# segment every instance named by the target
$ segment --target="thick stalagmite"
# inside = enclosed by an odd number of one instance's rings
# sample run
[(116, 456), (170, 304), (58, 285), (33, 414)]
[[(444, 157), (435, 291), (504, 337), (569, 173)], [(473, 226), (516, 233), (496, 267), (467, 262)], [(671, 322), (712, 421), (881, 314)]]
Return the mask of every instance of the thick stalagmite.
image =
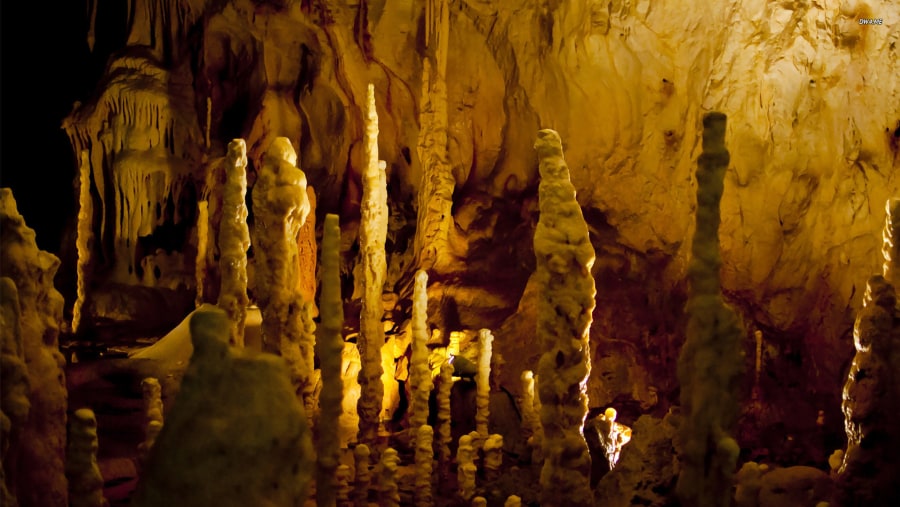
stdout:
[(410, 434), (414, 439), (420, 427), (427, 423), (429, 410), (429, 398), (433, 387), (432, 374), (428, 364), (429, 354), (427, 343), (430, 337), (427, 324), (427, 273), (421, 270), (416, 273), (413, 299), (412, 320), (412, 353), (409, 380), (411, 388), (409, 427)]
[(372, 446), (376, 442), (381, 424), (381, 416), (384, 393), (382, 359), (382, 351), (385, 341), (382, 319), (384, 311), (382, 295), (387, 266), (385, 248), (389, 211), (387, 205), (387, 191), (385, 163), (378, 160), (378, 118), (375, 106), (374, 86), (370, 84), (368, 88), (365, 124), (365, 136), (364, 151), (365, 163), (362, 176), (363, 191), (361, 204), (360, 251), (364, 277), (364, 291), (360, 319), (360, 331), (358, 341), (361, 365), (359, 376), (361, 395), (358, 403), (359, 425), (358, 441)]
[(354, 448), (353, 453), (355, 468), (355, 474), (352, 491), (352, 499), (354, 507), (368, 507), (369, 490), (371, 484), (370, 451), (367, 445), (363, 444), (359, 444)]
[(6, 457), (18, 455), (19, 436), (27, 419), (31, 404), (28, 399), (29, 385), (22, 334), (18, 293), (15, 285), (10, 278), (2, 277), (0, 281), (0, 457), (0, 505), (17, 506), (15, 494), (16, 487), (14, 478), (18, 475), (14, 461)]
[[(220, 256), (219, 262), (221, 281), (218, 304), (227, 314), (231, 323), (231, 344), (238, 347), (244, 347), (244, 327), (249, 300), (247, 292), (247, 251), (250, 245), (249, 229), (247, 223), (248, 211), (246, 205), (247, 179), (247, 167), (246, 144), (242, 139), (236, 139), (229, 143), (227, 155), (224, 162), (226, 179), (223, 191), (223, 202), (222, 215), (218, 233), (218, 241)], [(205, 257), (206, 245), (198, 246), (198, 257), (201, 249)], [(200, 241), (205, 240), (201, 234)], [(202, 291), (200, 285), (197, 291)]]
[(109, 504), (104, 497), (103, 492), (104, 481), (97, 462), (98, 439), (97, 432), (97, 421), (92, 409), (83, 408), (75, 411), (71, 420), (68, 437), (66, 461), (66, 473), (69, 483), (69, 507), (104, 507)]
[(285, 334), (301, 332), (297, 327), (290, 324), (292, 314), (300, 311), (298, 234), (310, 211), (306, 176), (297, 166), (297, 155), (288, 138), (278, 137), (272, 143), (266, 153), (256, 182), (251, 192), (255, 221), (252, 233), (256, 273), (254, 289), (263, 317), (262, 329), (263, 349), (269, 352), (278, 353)]
[(341, 356), (343, 349), (343, 338), (341, 333), (344, 321), (340, 279), (340, 238), (341, 234), (338, 215), (328, 214), (325, 219), (322, 245), (322, 279), (320, 308), (322, 321), (317, 331), (315, 348), (321, 364), (322, 390), (319, 396), (319, 418), (316, 427), (317, 456), (316, 479), (316, 501), (318, 506), (330, 506), (336, 504), (335, 475), (340, 462), (339, 418), (342, 412), (343, 384), (341, 376)]
[(540, 130), (535, 146), (540, 162), (540, 217), (534, 236), (534, 247), (537, 264), (534, 276), (540, 289), (542, 300), (538, 308), (536, 335), (543, 352), (538, 363), (538, 392), (542, 406), (540, 415), (544, 432), (543, 445), (544, 462), (541, 473), (541, 503), (544, 507), (594, 505), (589, 483), (590, 475), (590, 457), (587, 445), (581, 432), (588, 407), (588, 400), (585, 387), (590, 370), (590, 354), (589, 333), (595, 301), (596, 290), (591, 270), (595, 255), (563, 154), (561, 139), (554, 130)]
[(690, 292), (686, 310), (688, 314), (687, 335), (678, 364), (678, 376), (681, 383), (681, 400), (684, 417), (680, 431), (683, 440), (682, 467), (677, 486), (677, 493), (683, 505), (731, 505), (732, 481), (739, 449), (732, 435), (738, 412), (737, 390), (742, 368), (741, 347), (740, 343), (744, 333), (738, 317), (723, 301), (720, 283), (721, 261), (719, 247), (720, 204), (725, 174), (729, 164), (729, 154), (724, 145), (726, 115), (714, 112), (705, 115), (703, 121), (702, 152), (698, 160), (696, 229), (694, 234), (689, 272)]

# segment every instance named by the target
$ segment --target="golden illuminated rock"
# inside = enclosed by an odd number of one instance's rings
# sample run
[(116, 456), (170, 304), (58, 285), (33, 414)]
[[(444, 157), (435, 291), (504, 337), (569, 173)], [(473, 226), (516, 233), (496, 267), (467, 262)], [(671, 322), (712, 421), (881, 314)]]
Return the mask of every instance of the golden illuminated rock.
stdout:
[(473, 447), (473, 440), (471, 435), (463, 435), (459, 440), (456, 457), (458, 494), (459, 498), (464, 501), (469, 501), (475, 496), (477, 468), (474, 462), (475, 456), (475, 450)]
[(4, 458), (0, 463), (0, 502), (4, 505), (17, 506), (17, 501), (15, 497), (16, 485), (13, 478), (18, 474), (13, 460), (7, 460), (6, 456), (17, 456), (20, 443), (18, 437), (26, 421), (30, 409), (28, 372), (25, 362), (25, 355), (20, 318), (20, 310), (18, 294), (15, 284), (10, 278), (2, 277), (0, 281), (0, 333), (0, 453)]
[(227, 312), (232, 323), (231, 344), (238, 347), (244, 347), (244, 327), (249, 299), (247, 292), (247, 251), (250, 246), (250, 236), (247, 220), (248, 211), (246, 204), (247, 180), (247, 166), (246, 145), (243, 139), (236, 139), (230, 142), (224, 164), (226, 181), (223, 190), (222, 214), (218, 232), (218, 244), (220, 256), (219, 267), (221, 283), (217, 305)]
[(429, 365), (429, 350), (427, 344), (430, 337), (427, 322), (427, 308), (428, 302), (427, 285), (428, 277), (425, 271), (420, 270), (416, 272), (413, 300), (412, 319), (412, 352), (409, 381), (411, 386), (410, 414), (409, 423), (410, 434), (416, 439), (420, 427), (427, 424), (429, 412), (429, 399), (433, 387), (432, 374)]
[(476, 382), (476, 430), (483, 440), (489, 436), (491, 378), (491, 364), (493, 335), (489, 329), (480, 329), (478, 336), (478, 347)]
[(370, 456), (370, 451), (367, 445), (363, 444), (358, 444), (354, 449), (355, 477), (354, 477), (352, 497), (353, 497), (353, 503), (355, 507), (368, 507), (369, 488), (371, 483)]
[(400, 460), (396, 450), (392, 448), (386, 448), (382, 454), (378, 469), (378, 505), (386, 507), (399, 507), (400, 503), (400, 495), (397, 482), (397, 473)]
[(450, 399), (453, 382), (453, 374), (454, 368), (447, 358), (441, 365), (438, 379), (437, 400), (437, 409), (436, 448), (436, 452), (439, 464), (439, 471), (442, 477), (448, 473), (451, 458), (452, 458), (450, 447), (452, 441), (451, 418), (451, 408)]
[(86, 288), (88, 273), (88, 268), (91, 258), (91, 246), (93, 222), (93, 206), (90, 191), (90, 176), (89, 153), (86, 149), (80, 153), (78, 186), (79, 194), (79, 203), (77, 221), (77, 229), (76, 248), (78, 257), (77, 264), (77, 295), (72, 311), (72, 318), (71, 329), (73, 333), (78, 333), (81, 321), (81, 311), (86, 295)]
[(415, 448), (415, 465), (414, 502), (417, 507), (429, 507), (434, 505), (433, 490), (433, 464), (434, 460), (433, 439), (434, 433), (432, 427), (426, 424), (418, 427), (416, 431)]

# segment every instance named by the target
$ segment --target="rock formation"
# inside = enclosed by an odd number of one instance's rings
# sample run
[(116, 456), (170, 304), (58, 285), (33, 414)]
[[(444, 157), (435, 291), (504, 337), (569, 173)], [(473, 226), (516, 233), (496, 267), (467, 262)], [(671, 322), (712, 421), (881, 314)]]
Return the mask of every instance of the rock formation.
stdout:
[(681, 472), (678, 481), (678, 496), (684, 504), (728, 506), (732, 501), (732, 481), (739, 449), (732, 435), (738, 414), (737, 390), (742, 368), (741, 343), (744, 333), (738, 317), (723, 301), (720, 280), (721, 257), (719, 249), (720, 205), (725, 174), (730, 159), (724, 143), (726, 116), (720, 113), (707, 113), (703, 119), (703, 151), (698, 159), (697, 180), (697, 222), (692, 245), (693, 256), (689, 267), (690, 297), (686, 309), (688, 315), (687, 338), (679, 358), (678, 371), (681, 388), (681, 401), (684, 417), (680, 434), (684, 444)]
[(452, 441), (451, 424), (451, 402), (450, 397), (453, 384), (453, 366), (446, 358), (441, 365), (438, 379), (437, 400), (437, 414), (436, 418), (437, 422), (436, 433), (436, 452), (439, 464), (439, 471), (442, 477), (446, 475), (452, 457), (450, 447)]
[(433, 490), (433, 464), (434, 460), (433, 439), (434, 433), (432, 427), (426, 424), (419, 426), (416, 431), (415, 448), (415, 469), (414, 502), (417, 507), (430, 507), (434, 505)]
[(492, 343), (494, 338), (490, 330), (486, 329), (481, 329), (478, 335), (478, 348), (476, 383), (476, 429), (482, 438), (487, 438), (490, 433), (489, 425), (490, 419), (491, 372)]
[(416, 272), (413, 300), (412, 319), (412, 350), (409, 380), (411, 392), (409, 426), (411, 435), (416, 435), (420, 427), (427, 423), (429, 412), (429, 400), (433, 385), (431, 369), (428, 364), (429, 358), (429, 349), (427, 344), (430, 337), (427, 322), (427, 307), (428, 303), (427, 286), (428, 275), (422, 270)]
[(521, 407), (523, 427), (523, 435), (531, 451), (531, 457), (532, 462), (539, 464), (543, 461), (542, 453), (543, 439), (543, 429), (541, 425), (540, 414), (540, 399), (535, 396), (535, 384), (536, 380), (531, 370), (524, 370), (521, 375), (522, 388), (521, 403)]
[[(144, 440), (139, 446), (139, 458), (143, 461), (153, 446), (163, 426), (164, 418), (164, 413), (161, 394), (161, 386), (158, 379), (150, 377), (143, 379), (141, 385), (143, 393), (144, 413), (146, 421)], [(234, 330), (234, 322), (232, 321), (232, 333)]]
[(400, 503), (400, 495), (397, 480), (397, 475), (399, 463), (399, 458), (396, 450), (392, 448), (386, 448), (382, 454), (378, 469), (378, 495), (379, 501), (377, 505), (387, 507), (399, 507)]
[(0, 281), (0, 345), (0, 454), (2, 458), (0, 465), (0, 503), (14, 507), (18, 505), (15, 495), (18, 472), (15, 461), (11, 457), (18, 455), (19, 437), (27, 420), (30, 407), (28, 396), (30, 389), (22, 334), (20, 308), (18, 294), (15, 284), (10, 278), (2, 277)]
[(459, 498), (465, 502), (469, 501), (475, 496), (476, 488), (476, 481), (477, 469), (474, 463), (475, 455), (475, 450), (472, 445), (473, 443), (471, 435), (463, 435), (459, 440), (456, 457), (458, 494)]
[(353, 486), (353, 503), (355, 507), (369, 507), (369, 490), (371, 482), (370, 459), (370, 451), (367, 445), (363, 444), (358, 444), (354, 449), (355, 474)]
[[(226, 311), (232, 324), (231, 337), (231, 344), (238, 347), (244, 347), (244, 327), (249, 299), (247, 292), (248, 285), (247, 264), (247, 251), (250, 246), (250, 236), (247, 221), (248, 211), (246, 205), (247, 179), (247, 166), (246, 145), (243, 139), (235, 139), (228, 144), (228, 152), (224, 160), (225, 184), (223, 189), (222, 210), (218, 233), (219, 269), (221, 284), (217, 305)], [(198, 242), (206, 239), (198, 234)], [(207, 250), (198, 246), (198, 257), (201, 250)]]
[(90, 193), (90, 168), (88, 150), (80, 152), (78, 185), (79, 197), (77, 224), (76, 250), (78, 258), (76, 267), (77, 279), (76, 299), (73, 305), (72, 314), (71, 331), (77, 334), (80, 326), (81, 318), (81, 311), (87, 294), (88, 272), (91, 256), (91, 242), (93, 235), (93, 205)]
[(554, 130), (540, 130), (535, 144), (540, 164), (540, 217), (534, 237), (534, 248), (537, 261), (535, 276), (543, 298), (537, 317), (537, 336), (543, 353), (538, 364), (538, 391), (542, 406), (540, 414), (543, 431), (543, 467), (541, 473), (541, 504), (546, 507), (567, 505), (590, 506), (594, 503), (589, 485), (590, 471), (590, 458), (587, 445), (581, 432), (588, 407), (588, 400), (585, 387), (590, 370), (590, 351), (589, 334), (596, 291), (591, 269), (595, 257), (581, 209), (578, 204), (563, 155), (561, 138)]
[(68, 436), (66, 460), (66, 475), (69, 487), (69, 507), (106, 507), (108, 503), (103, 495), (104, 481), (97, 463), (98, 438), (97, 433), (97, 421), (92, 409), (80, 409), (75, 411), (71, 420)]

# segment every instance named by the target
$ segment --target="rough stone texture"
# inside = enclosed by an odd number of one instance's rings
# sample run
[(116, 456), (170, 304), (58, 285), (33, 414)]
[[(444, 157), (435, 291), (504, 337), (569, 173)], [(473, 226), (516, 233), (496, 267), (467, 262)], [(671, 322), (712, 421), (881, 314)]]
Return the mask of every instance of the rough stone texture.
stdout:
[(103, 492), (104, 480), (101, 474), (97, 461), (98, 440), (97, 433), (97, 420), (92, 410), (88, 409), (77, 409), (71, 418), (68, 436), (66, 460), (66, 475), (69, 486), (69, 507), (105, 507), (109, 504), (104, 497)]
[[(223, 163), (226, 177), (223, 193), (222, 214), (217, 236), (220, 256), (219, 269), (221, 284), (217, 305), (227, 312), (232, 323), (231, 330), (231, 344), (238, 347), (244, 347), (244, 327), (249, 299), (247, 292), (248, 281), (247, 268), (247, 251), (250, 246), (250, 232), (247, 223), (248, 210), (246, 204), (247, 180), (247, 166), (246, 143), (241, 139), (235, 139), (228, 144), (228, 152)], [(198, 252), (206, 249), (198, 247)]]
[[(139, 458), (143, 461), (151, 450), (163, 426), (164, 420), (164, 410), (162, 402), (162, 388), (158, 379), (149, 377), (142, 380), (141, 385), (142, 389), (145, 424), (144, 440), (139, 446)], [(232, 334), (234, 331), (233, 326), (234, 322), (232, 320)], [(233, 334), (229, 335), (233, 338)]]
[(426, 424), (418, 427), (416, 431), (415, 448), (415, 474), (414, 499), (416, 507), (430, 507), (434, 505), (433, 482), (433, 467), (434, 459), (433, 440), (434, 432), (431, 426)]
[(134, 498), (134, 505), (138, 507), (179, 505), (186, 506), (241, 506), (252, 505), (295, 506), (305, 501), (312, 474), (312, 445), (306, 417), (290, 383), (287, 368), (282, 359), (268, 354), (254, 354), (229, 347), (229, 319), (220, 309), (204, 309), (194, 314), (189, 322), (194, 353), (182, 382), (176, 401), (167, 415), (166, 423), (150, 453)]
[(18, 455), (19, 436), (27, 419), (30, 408), (28, 397), (30, 391), (20, 319), (20, 308), (18, 294), (15, 284), (10, 278), (2, 277), (0, 281), (0, 342), (0, 454), (2, 458), (0, 465), (0, 504), (15, 507), (19, 504), (15, 498), (17, 470), (16, 463), (13, 457)]
[(540, 219), (535, 233), (534, 244), (537, 265), (534, 276), (541, 294), (536, 333), (542, 353), (538, 366), (538, 392), (542, 406), (540, 414), (543, 431), (543, 466), (541, 474), (541, 504), (547, 507), (566, 505), (589, 506), (593, 503), (589, 485), (590, 459), (588, 448), (581, 431), (588, 408), (588, 398), (584, 388), (590, 373), (590, 350), (589, 333), (596, 289), (590, 270), (595, 257), (588, 235), (588, 229), (577, 201), (563, 153), (561, 139), (554, 130), (540, 130), (535, 146), (540, 160)]
[(428, 277), (425, 271), (420, 270), (416, 274), (412, 315), (412, 350), (409, 380), (411, 397), (409, 410), (410, 414), (409, 421), (410, 434), (416, 435), (420, 427), (427, 424), (429, 413), (429, 400), (433, 386), (432, 372), (429, 366), (429, 354), (428, 341), (430, 337), (427, 324), (427, 306), (428, 302), (427, 285)]
[(398, 468), (400, 460), (397, 451), (392, 448), (387, 448), (382, 454), (378, 469), (378, 505), (386, 507), (399, 507), (400, 503), (400, 496), (397, 479)]
[(355, 475), (353, 485), (352, 499), (355, 507), (368, 507), (369, 489), (371, 483), (370, 456), (370, 451), (367, 445), (363, 444), (359, 444), (354, 449)]
[[(11, 337), (16, 344), (21, 344), (28, 380), (27, 400), (31, 404), (25, 421), (23, 399), (15, 395), (7, 417), (24, 423), (17, 430), (10, 449), (13, 454), (4, 454), (4, 470), (9, 476), (9, 487), (21, 507), (65, 507), (67, 503), (67, 485), (64, 470), (67, 398), (63, 368), (65, 361), (58, 347), (58, 336), (62, 321), (63, 299), (52, 283), (59, 264), (58, 257), (37, 248), (34, 231), (28, 227), (17, 209), (16, 202), (9, 188), (2, 188), (0, 194), (0, 272), (14, 284), (18, 297), (18, 309), (8, 307), (6, 311), (17, 316), (22, 338)], [(17, 368), (9, 371), (12, 393), (17, 392), (15, 375)], [(4, 390), (7, 373), (4, 367)]]
[[(476, 383), (476, 413), (475, 418), (476, 426), (476, 430), (479, 434), (482, 441), (488, 437), (490, 433), (489, 429), (490, 411), (491, 383), (491, 364), (493, 335), (489, 329), (480, 329), (478, 335), (478, 340), (477, 371), (475, 379)], [(481, 441), (475, 443), (480, 446)]]

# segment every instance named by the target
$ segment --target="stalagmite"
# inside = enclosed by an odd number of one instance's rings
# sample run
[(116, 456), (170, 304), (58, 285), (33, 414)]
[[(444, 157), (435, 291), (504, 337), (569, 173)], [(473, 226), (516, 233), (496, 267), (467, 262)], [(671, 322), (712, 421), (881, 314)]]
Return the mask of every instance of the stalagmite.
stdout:
[(433, 485), (432, 480), (434, 455), (433, 446), (433, 439), (434, 433), (432, 427), (427, 425), (420, 425), (416, 431), (415, 450), (415, 477), (414, 502), (417, 507), (430, 507), (434, 504), (433, 493)]
[(16, 488), (14, 478), (18, 472), (15, 461), (6, 457), (18, 454), (19, 436), (31, 410), (28, 394), (30, 388), (23, 341), (18, 291), (12, 279), (3, 276), (0, 280), (0, 374), (2, 378), (0, 382), (0, 456), (4, 457), (0, 463), (0, 505), (16, 506), (16, 500), (13, 494)]
[(593, 496), (590, 489), (590, 457), (587, 445), (581, 432), (588, 407), (588, 400), (585, 387), (590, 370), (590, 351), (589, 334), (596, 293), (591, 270), (595, 255), (563, 154), (560, 136), (554, 130), (540, 130), (535, 146), (540, 162), (539, 168), (541, 179), (539, 189), (540, 218), (534, 236), (534, 249), (537, 262), (534, 274), (542, 299), (538, 308), (536, 334), (543, 352), (538, 365), (538, 391), (542, 406), (540, 414), (543, 430), (543, 452), (544, 462), (541, 473), (541, 503), (544, 507), (593, 505)]
[(724, 114), (713, 112), (705, 115), (703, 121), (702, 152), (698, 160), (696, 228), (693, 239), (689, 276), (690, 291), (687, 306), (688, 320), (685, 343), (678, 362), (678, 377), (681, 383), (681, 401), (684, 417), (680, 431), (684, 443), (682, 468), (678, 481), (676, 492), (683, 505), (731, 505), (732, 481), (739, 449), (731, 434), (738, 414), (737, 389), (742, 367), (740, 342), (744, 334), (738, 317), (722, 300), (719, 269), (721, 264), (718, 233), (720, 221), (719, 203), (722, 196), (724, 176), (729, 163), (729, 154), (724, 145), (726, 118)]
[(343, 305), (341, 295), (340, 270), (340, 237), (339, 216), (329, 213), (325, 219), (322, 248), (321, 300), (320, 304), (321, 320), (316, 339), (316, 351), (321, 365), (322, 389), (319, 398), (320, 415), (316, 430), (317, 440), (316, 504), (320, 506), (329, 506), (335, 504), (335, 477), (340, 458), (339, 429), (338, 421), (342, 411), (343, 383), (341, 376), (341, 359), (343, 348), (343, 338), (341, 333), (343, 326)]
[(355, 507), (369, 507), (369, 490), (371, 483), (370, 456), (370, 451), (367, 445), (363, 444), (358, 444), (354, 449), (355, 474), (353, 486), (352, 500)]
[(522, 398), (521, 407), (523, 427), (523, 436), (532, 451), (532, 462), (538, 464), (542, 462), (542, 455), (541, 450), (543, 439), (543, 433), (540, 418), (540, 400), (535, 395), (535, 378), (533, 372), (529, 370), (525, 370), (521, 375), (522, 387)]
[(892, 285), (897, 289), (900, 284), (900, 198), (892, 198), (887, 201), (886, 206), (886, 214), (885, 223), (883, 231), (883, 246), (882, 250), (883, 258), (883, 277)]
[(371, 446), (376, 443), (381, 424), (381, 416), (384, 393), (382, 361), (382, 348), (385, 342), (384, 327), (382, 320), (384, 309), (382, 301), (383, 288), (387, 267), (385, 249), (389, 211), (387, 205), (387, 193), (385, 163), (378, 160), (378, 120), (375, 104), (374, 85), (368, 86), (364, 149), (365, 165), (362, 176), (361, 224), (359, 234), (361, 259), (364, 276), (364, 291), (360, 319), (360, 331), (358, 339), (361, 367), (359, 378), (361, 393), (357, 408), (359, 416), (359, 426), (358, 441)]
[(458, 495), (464, 501), (468, 501), (475, 496), (477, 467), (474, 463), (475, 451), (472, 445), (472, 437), (469, 435), (463, 435), (459, 440), (456, 459), (457, 465), (457, 473)]
[(104, 497), (103, 492), (104, 481), (96, 459), (98, 443), (96, 416), (92, 410), (84, 408), (75, 411), (71, 420), (68, 438), (66, 460), (66, 474), (69, 486), (69, 507), (104, 507), (109, 504)]
[(449, 8), (447, 0), (427, 0), (426, 5), (426, 56), (423, 61), (419, 140), (417, 150), (422, 170), (422, 178), (418, 193), (418, 209), (415, 249), (420, 269), (429, 270), (446, 264), (449, 251), (449, 234), (452, 221), (452, 198), (456, 182), (453, 176), (448, 153), (449, 126), (447, 85), (446, 80), (449, 33)]
[(378, 490), (379, 500), (378, 505), (381, 507), (399, 507), (400, 503), (400, 497), (396, 477), (400, 460), (396, 450), (392, 448), (387, 448), (382, 454), (378, 470)]
[(246, 193), (247, 189), (247, 167), (246, 144), (242, 139), (236, 139), (229, 143), (225, 164), (226, 180), (223, 191), (223, 206), (218, 235), (220, 258), (221, 287), (217, 305), (226, 312), (231, 323), (231, 344), (238, 347), (244, 347), (244, 327), (249, 299), (247, 293), (247, 251), (250, 245), (249, 229), (247, 223)]
[(521, 507), (522, 501), (520, 497), (516, 495), (510, 495), (504, 503), (504, 507)]
[[(312, 422), (318, 411), (314, 405), (314, 397), (318, 373), (315, 368), (316, 324), (313, 317), (314, 305), (312, 301), (307, 300), (302, 303), (300, 314), (300, 329), (299, 340), (296, 345), (298, 353), (297, 362), (292, 368), (292, 373), (294, 377), (295, 385), (302, 400), (308, 416)], [(287, 337), (293, 337), (293, 333)]]
[(502, 435), (496, 434), (492, 434), (484, 441), (483, 448), (484, 461), (483, 465), (485, 478), (486, 482), (490, 484), (494, 482), (499, 478), (500, 468), (502, 464), (504, 440)]
[(474, 507), (487, 507), (488, 504), (486, 499), (483, 497), (479, 496), (472, 498), (471, 506)]
[(209, 202), (201, 199), (198, 203), (197, 234), (197, 253), (195, 261), (195, 281), (196, 287), (195, 306), (199, 308), (204, 302), (204, 286), (206, 282), (207, 259), (209, 239)]
[[(544, 431), (540, 416), (542, 413), (542, 405), (540, 397), (536, 396), (532, 393), (533, 409), (533, 413), (537, 416), (536, 423), (534, 427), (534, 432), (531, 439), (532, 455), (532, 463), (542, 465), (544, 461)], [(539, 380), (537, 376), (533, 376), (535, 390), (539, 384)]]
[(490, 416), (489, 412), (491, 387), (490, 382), (490, 374), (493, 336), (490, 330), (486, 329), (479, 330), (479, 347), (477, 363), (476, 384), (476, 430), (483, 439), (489, 435), (489, 422)]
[(349, 507), (353, 504), (350, 501), (351, 486), (350, 482), (351, 476), (351, 470), (349, 466), (342, 464), (337, 467), (336, 474), (336, 491), (335, 498), (337, 507)]
[(453, 385), (453, 366), (446, 358), (440, 368), (439, 380), (437, 394), (437, 443), (436, 447), (440, 473), (442, 477), (447, 473), (452, 456), (451, 457), (450, 443), (452, 442), (451, 425), (451, 405), (450, 398)]
[(93, 209), (90, 191), (90, 166), (89, 153), (86, 149), (81, 151), (79, 170), (79, 209), (77, 217), (77, 235), (76, 239), (77, 261), (77, 295), (73, 308), (71, 328), (72, 333), (78, 334), (81, 321), (81, 313), (86, 297), (86, 292), (88, 269), (91, 258), (91, 250), (93, 219)]
[(297, 155), (289, 140), (284, 137), (277, 137), (271, 144), (266, 152), (251, 194), (255, 220), (253, 232), (254, 255), (256, 271), (254, 293), (257, 297), (263, 319), (262, 326), (263, 350), (278, 354), (283, 340), (297, 342), (296, 336), (286, 338), (286, 334), (300, 333), (300, 329), (290, 324), (292, 313), (300, 311), (299, 282), (299, 260), (298, 244), (299, 232), (310, 211), (306, 176), (297, 166)]
[(409, 427), (411, 435), (415, 436), (419, 428), (427, 423), (429, 408), (429, 400), (433, 385), (431, 370), (428, 363), (429, 357), (429, 350), (427, 345), (429, 338), (429, 332), (427, 322), (427, 307), (428, 303), (427, 288), (427, 273), (421, 270), (416, 273), (413, 299), (412, 320), (412, 353), (409, 379), (411, 388)]
[(141, 384), (143, 393), (144, 413), (146, 421), (145, 436), (144, 440), (139, 446), (139, 455), (141, 462), (146, 458), (147, 454), (152, 447), (163, 426), (164, 418), (164, 413), (161, 395), (161, 386), (159, 382), (156, 378), (148, 377), (143, 380)]

